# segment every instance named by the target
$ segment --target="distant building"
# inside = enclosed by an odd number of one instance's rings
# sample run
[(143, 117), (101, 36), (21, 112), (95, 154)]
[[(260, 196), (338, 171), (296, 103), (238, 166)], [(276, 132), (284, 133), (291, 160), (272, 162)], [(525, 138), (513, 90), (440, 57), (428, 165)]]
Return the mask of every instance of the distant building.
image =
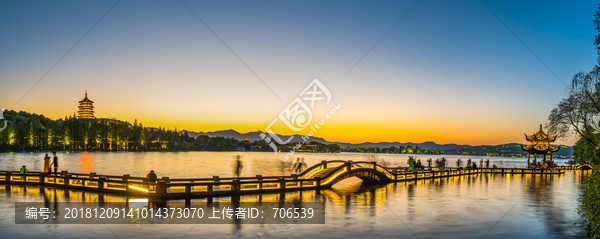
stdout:
[(237, 151), (246, 151), (246, 148), (245, 147), (238, 144), (234, 144), (236, 143), (233, 144)]
[(153, 137), (149, 139), (149, 142), (152, 143), (159, 143), (160, 141), (160, 137)]
[(87, 93), (87, 89), (86, 88), (85, 95), (85, 96), (83, 100), (79, 101), (78, 119), (94, 119), (95, 117), (94, 118), (93, 104), (94, 102), (88, 99)]
[(526, 146), (522, 146), (522, 150), (528, 152), (528, 160), (531, 154), (535, 155), (535, 159), (537, 159), (537, 155), (543, 155), (543, 159), (546, 160), (546, 155), (550, 155), (550, 159), (552, 159), (552, 154), (558, 151), (561, 148), (550, 145), (552, 143), (556, 140), (556, 137), (550, 136), (543, 131), (541, 123), (540, 127), (538, 132), (531, 135), (525, 135), (527, 141), (532, 143)]

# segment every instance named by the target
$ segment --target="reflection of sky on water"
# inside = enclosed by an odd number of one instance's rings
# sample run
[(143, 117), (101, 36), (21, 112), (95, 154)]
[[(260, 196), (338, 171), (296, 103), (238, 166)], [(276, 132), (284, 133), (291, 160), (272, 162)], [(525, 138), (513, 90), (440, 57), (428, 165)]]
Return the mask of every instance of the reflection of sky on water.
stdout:
[(93, 166), (93, 160), (94, 158), (92, 154), (86, 152), (84, 153), (79, 154), (79, 158), (78, 173), (88, 173), (92, 172)]
[[(576, 200), (580, 187), (581, 176), (579, 172), (567, 172), (564, 176), (475, 175), (414, 182), (401, 183), (378, 186), (364, 185), (357, 191), (332, 190), (293, 192), (282, 194), (248, 195), (240, 197), (240, 202), (279, 202), (283, 198), (288, 202), (324, 202), (326, 206), (326, 225), (208, 225), (204, 224), (192, 225), (123, 225), (119, 224), (99, 225), (14, 225), (14, 203), (26, 201), (33, 202), (46, 201), (48, 208), (57, 208), (57, 203), (70, 201), (138, 203), (144, 199), (30, 186), (0, 186), (0, 232), (9, 237), (31, 238), (36, 237), (79, 237), (84, 234), (99, 238), (114, 238), (115, 234), (122, 238), (182, 237), (189, 231), (186, 238), (195, 238), (203, 236), (222, 237), (288, 237), (292, 238), (311, 237), (362, 237), (383, 236), (412, 238), (415, 234), (422, 238), (480, 238), (504, 216), (502, 220), (490, 231), (486, 238), (527, 237), (560, 238), (579, 236), (579, 230), (571, 224), (579, 218), (575, 212)], [(189, 202), (178, 200), (166, 202), (168, 207), (198, 207), (206, 205), (206, 199), (194, 199)], [(234, 206), (230, 198), (214, 199), (214, 206)]]
[[(333, 154), (323, 153), (296, 153), (287, 161), (281, 160), (284, 154), (280, 153), (276, 155), (272, 152), (69, 152), (58, 152), (60, 170), (82, 173), (95, 172), (99, 174), (119, 175), (126, 174), (133, 176), (144, 176), (151, 170), (155, 170), (159, 177), (168, 176), (172, 178), (209, 177), (216, 175), (223, 177), (234, 175), (230, 164), (236, 155), (241, 155), (243, 163), (242, 176), (251, 176), (259, 174), (266, 176), (288, 174), (298, 156), (304, 158), (309, 166), (319, 163), (323, 160), (339, 160), (368, 161), (374, 157), (390, 166), (407, 166), (408, 155), (388, 154), (372, 154), (350, 153)], [(429, 158), (434, 159), (444, 157), (448, 160), (446, 166), (455, 167), (458, 159), (462, 160), (462, 165), (466, 167), (466, 160), (471, 159), (479, 164), (481, 159), (490, 159), (490, 168), (494, 163), (499, 167), (514, 168), (525, 168), (527, 158), (488, 157), (440, 155), (414, 155), (426, 165)], [(26, 165), (30, 171), (42, 171), (44, 153), (0, 153), (0, 170), (18, 170), (22, 165)], [(566, 160), (557, 160), (557, 163), (561, 164)]]
[[(538, 176), (524, 175), (476, 175), (453, 177), (431, 180), (382, 185), (363, 184), (358, 189), (354, 183), (332, 190), (293, 192), (281, 194), (247, 195), (240, 197), (240, 202), (278, 202), (283, 199), (287, 202), (324, 202), (326, 206), (326, 225), (209, 225), (205, 224), (191, 225), (123, 225), (119, 224), (99, 225), (15, 225), (14, 220), (14, 202), (46, 202), (51, 209), (61, 202), (137, 202), (139, 198), (27, 186), (0, 186), (0, 234), (7, 238), (35, 238), (44, 237), (79, 238), (83, 236), (97, 238), (135, 238), (160, 238), (164, 237), (185, 238), (211, 237), (324, 238), (348, 237), (353, 238), (377, 237), (426, 238), (484, 238), (525, 238), (529, 237), (552, 238), (580, 237), (579, 227), (572, 225), (580, 217), (576, 214), (577, 198), (581, 189), (581, 172), (568, 172), (561, 176), (553, 175)], [(89, 170), (107, 174), (120, 174), (131, 171), (131, 176), (141, 176), (149, 166), (160, 172), (159, 176), (184, 177), (192, 175), (199, 177), (231, 174), (230, 163), (235, 153), (192, 152), (188, 153), (118, 153), (60, 154), (62, 170), (77, 171)], [(248, 176), (257, 174), (278, 175), (290, 173), (291, 163), (281, 161), (270, 153), (244, 153), (244, 172)], [(0, 154), (0, 168), (24, 163), (38, 154)], [(205, 206), (208, 199), (195, 199), (188, 202), (180, 200), (166, 202), (169, 207)], [(310, 165), (323, 160), (333, 160), (336, 156), (329, 154), (302, 154)], [(218, 198), (213, 201), (216, 206), (232, 206), (231, 198)], [(407, 157), (382, 155), (392, 163), (405, 163)], [(341, 159), (361, 160), (365, 155), (358, 154), (340, 154)]]

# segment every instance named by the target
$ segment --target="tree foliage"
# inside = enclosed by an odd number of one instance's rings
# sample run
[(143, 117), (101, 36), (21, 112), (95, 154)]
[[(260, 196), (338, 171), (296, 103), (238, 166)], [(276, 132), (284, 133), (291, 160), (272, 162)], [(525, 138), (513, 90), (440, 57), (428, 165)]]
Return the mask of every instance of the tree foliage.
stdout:
[(417, 145), (414, 149), (409, 145), (405, 146), (401, 146), (397, 147), (396, 146), (392, 146), (388, 148), (380, 147), (362, 147), (352, 148), (348, 147), (343, 151), (348, 152), (371, 153), (396, 154), (440, 154), (440, 151), (435, 149), (426, 150), (421, 148)]
[(199, 150), (230, 151), (237, 150), (236, 145), (247, 146), (245, 150), (250, 150), (250, 145), (255, 145), (257, 150), (272, 150), (263, 140), (253, 142), (245, 141), (241, 142), (233, 138), (213, 137), (202, 135), (195, 138), (190, 136), (186, 131), (178, 132), (177, 128), (172, 130), (163, 128), (147, 128), (136, 120), (133, 124), (115, 119), (100, 118), (89, 120), (79, 119), (74, 115), (56, 120), (52, 120), (42, 115), (33, 114), (22, 111), (18, 112), (7, 110), (3, 114), (7, 124), (7, 128), (0, 133), (0, 150), (106, 150)]
[[(568, 88), (569, 95), (558, 104), (558, 105), (550, 114), (547, 125), (549, 132), (562, 136), (576, 135), (580, 138), (574, 147), (574, 157), (579, 161), (587, 161), (591, 163), (593, 167), (592, 174), (586, 178), (584, 192), (579, 199), (580, 205), (578, 209), (579, 214), (583, 217), (582, 226), (587, 233), (586, 238), (600, 238), (600, 172), (598, 168), (600, 155), (600, 139), (598, 135), (600, 127), (598, 123), (600, 116), (600, 69), (597, 63), (590, 72), (580, 72), (574, 75), (571, 85)], [(598, 33), (594, 42), (600, 57), (600, 9), (595, 12), (593, 21), (596, 27)]]

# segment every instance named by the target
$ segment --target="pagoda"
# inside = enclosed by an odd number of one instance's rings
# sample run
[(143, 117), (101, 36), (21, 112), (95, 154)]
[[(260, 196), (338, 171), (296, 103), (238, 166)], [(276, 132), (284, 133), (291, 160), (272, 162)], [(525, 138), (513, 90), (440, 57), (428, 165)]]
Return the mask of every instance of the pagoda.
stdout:
[(83, 100), (79, 101), (78, 119), (94, 119), (95, 117), (94, 118), (93, 104), (94, 102), (88, 99), (87, 93), (87, 89), (86, 88), (85, 95), (85, 96)]
[(523, 150), (528, 152), (528, 161), (531, 154), (534, 154), (536, 160), (538, 154), (544, 154), (544, 160), (546, 160), (546, 155), (550, 155), (550, 161), (552, 158), (552, 154), (558, 151), (559, 147), (549, 145), (556, 140), (556, 137), (550, 136), (543, 131), (541, 123), (540, 128), (538, 132), (537, 132), (532, 135), (525, 135), (527, 141), (531, 143), (531, 145), (521, 146)]

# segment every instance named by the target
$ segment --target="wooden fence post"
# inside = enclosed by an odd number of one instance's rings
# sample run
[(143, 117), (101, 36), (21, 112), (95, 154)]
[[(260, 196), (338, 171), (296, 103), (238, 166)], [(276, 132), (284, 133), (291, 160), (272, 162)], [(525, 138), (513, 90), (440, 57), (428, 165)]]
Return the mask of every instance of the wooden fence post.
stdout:
[(189, 195), (191, 194), (191, 185), (186, 185), (185, 188), (185, 193)]
[(286, 185), (285, 178), (283, 177), (279, 177), (280, 189), (280, 190), (284, 190), (286, 189)]
[(161, 179), (157, 181), (156, 194), (160, 196), (166, 196), (167, 194), (167, 188), (165, 180)]
[(327, 161), (326, 160), (322, 160), (321, 162), (322, 164), (321, 168), (324, 169), (328, 168), (327, 167)]
[(233, 191), (239, 193), (241, 190), (241, 184), (239, 179), (233, 179)]
[[(64, 182), (64, 186), (69, 186), (70, 184), (71, 177), (72, 175), (65, 174)], [(67, 171), (62, 171), (65, 172)]]
[(316, 178), (316, 187), (319, 188), (321, 187), (321, 177), (314, 177), (315, 180)]
[(100, 176), (98, 182), (98, 187), (97, 185), (98, 189), (103, 190), (104, 188), (104, 183), (106, 179), (106, 177), (104, 176)]
[[(256, 175), (257, 181), (261, 181), (263, 180), (263, 176), (261, 175)], [(258, 184), (258, 190), (262, 190), (263, 184), (264, 183), (260, 182)]]

